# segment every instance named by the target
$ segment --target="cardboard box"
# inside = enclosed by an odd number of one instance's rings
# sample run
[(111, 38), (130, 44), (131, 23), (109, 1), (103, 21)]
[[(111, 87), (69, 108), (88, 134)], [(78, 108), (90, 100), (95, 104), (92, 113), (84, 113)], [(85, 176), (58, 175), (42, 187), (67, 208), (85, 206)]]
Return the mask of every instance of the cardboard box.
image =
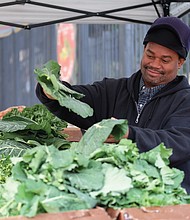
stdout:
[(68, 127), (63, 130), (63, 133), (67, 135), (69, 137), (65, 138), (69, 141), (74, 142), (79, 142), (82, 136), (82, 133), (80, 129), (76, 127), (72, 126), (74, 127)]
[(183, 205), (165, 206), (161, 207), (135, 208), (128, 208), (119, 210), (107, 209), (108, 214), (110, 215), (113, 220), (184, 220), (188, 219), (190, 220), (190, 206), (189, 204), (187, 205)]
[[(82, 133), (80, 128), (73, 126), (69, 127), (68, 127), (63, 130), (63, 133), (67, 135), (68, 137), (65, 139), (71, 142), (79, 142), (82, 137)], [(116, 142), (113, 136), (112, 137), (111, 135), (107, 138), (106, 143), (114, 143)]]
[(56, 213), (47, 213), (36, 215), (35, 217), (31, 218), (29, 218), (21, 216), (10, 217), (4, 218), (0, 218), (0, 220), (112, 220), (111, 218), (105, 210), (106, 209), (100, 208), (94, 208), (96, 209), (83, 210), (66, 212)]

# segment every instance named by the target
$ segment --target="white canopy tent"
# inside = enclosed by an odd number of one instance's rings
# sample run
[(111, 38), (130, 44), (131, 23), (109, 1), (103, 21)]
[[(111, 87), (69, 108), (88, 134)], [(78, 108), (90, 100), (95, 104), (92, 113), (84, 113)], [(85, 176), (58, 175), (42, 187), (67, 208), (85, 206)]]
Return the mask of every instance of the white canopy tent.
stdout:
[(42, 26), (64, 22), (81, 23), (121, 23), (130, 22), (147, 24), (151, 24), (157, 17), (168, 16), (172, 16), (181, 17), (189, 12), (190, 12), (190, 1), (173, 0), (35, 0), (37, 1), (29, 0), (0, 0), (0, 24), (5, 25), (26, 29), (29, 29)]

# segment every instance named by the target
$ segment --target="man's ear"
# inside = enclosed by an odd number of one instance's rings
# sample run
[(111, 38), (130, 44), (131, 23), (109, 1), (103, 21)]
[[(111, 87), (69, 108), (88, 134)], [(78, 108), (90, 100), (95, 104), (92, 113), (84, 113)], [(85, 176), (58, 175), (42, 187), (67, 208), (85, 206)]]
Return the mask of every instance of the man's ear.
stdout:
[(184, 64), (185, 60), (184, 58), (179, 58), (178, 65), (178, 69), (180, 69), (183, 64)]

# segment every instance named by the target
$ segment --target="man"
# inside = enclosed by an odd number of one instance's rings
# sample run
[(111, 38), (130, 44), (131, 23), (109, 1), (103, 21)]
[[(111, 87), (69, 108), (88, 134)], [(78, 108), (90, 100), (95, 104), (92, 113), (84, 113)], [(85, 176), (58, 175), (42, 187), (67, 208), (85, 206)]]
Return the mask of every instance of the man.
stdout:
[(129, 126), (129, 132), (124, 136), (137, 143), (140, 152), (145, 152), (157, 146), (162, 142), (168, 147), (173, 149), (173, 153), (170, 159), (171, 166), (183, 170), (185, 175), (183, 186), (190, 194), (190, 87), (187, 80), (184, 76), (177, 76), (178, 71), (184, 63), (190, 47), (190, 28), (179, 19), (174, 17), (163, 17), (156, 20), (149, 29), (144, 40), (144, 50), (141, 63), (141, 68), (129, 78), (113, 79), (106, 78), (91, 85), (76, 85), (72, 86), (64, 81), (63, 83), (70, 88), (86, 95), (81, 101), (88, 103), (94, 110), (94, 116), (85, 119), (69, 111), (65, 108), (60, 106), (58, 102), (45, 95), (40, 85), (38, 84), (36, 91), (38, 97), (43, 104), (45, 104), (50, 111), (60, 118), (83, 129), (87, 129), (95, 123), (108, 118), (127, 119)]

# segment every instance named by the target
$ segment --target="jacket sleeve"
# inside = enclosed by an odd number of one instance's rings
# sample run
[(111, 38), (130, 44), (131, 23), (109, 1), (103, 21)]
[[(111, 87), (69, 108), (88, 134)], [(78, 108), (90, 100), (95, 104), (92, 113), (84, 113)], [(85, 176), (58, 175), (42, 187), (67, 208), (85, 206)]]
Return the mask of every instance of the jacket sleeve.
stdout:
[[(36, 87), (36, 94), (41, 103), (45, 105), (49, 111), (59, 118), (63, 120), (67, 121), (67, 122), (79, 127), (85, 129), (89, 126), (90, 126), (92, 122), (91, 121), (93, 120), (92, 117), (87, 117), (89, 118), (85, 119), (74, 113), (68, 109), (62, 106), (60, 106), (59, 102), (56, 100), (52, 100), (47, 97), (44, 93), (42, 88), (40, 84), (38, 83)], [(90, 118), (92, 119), (89, 119)]]

